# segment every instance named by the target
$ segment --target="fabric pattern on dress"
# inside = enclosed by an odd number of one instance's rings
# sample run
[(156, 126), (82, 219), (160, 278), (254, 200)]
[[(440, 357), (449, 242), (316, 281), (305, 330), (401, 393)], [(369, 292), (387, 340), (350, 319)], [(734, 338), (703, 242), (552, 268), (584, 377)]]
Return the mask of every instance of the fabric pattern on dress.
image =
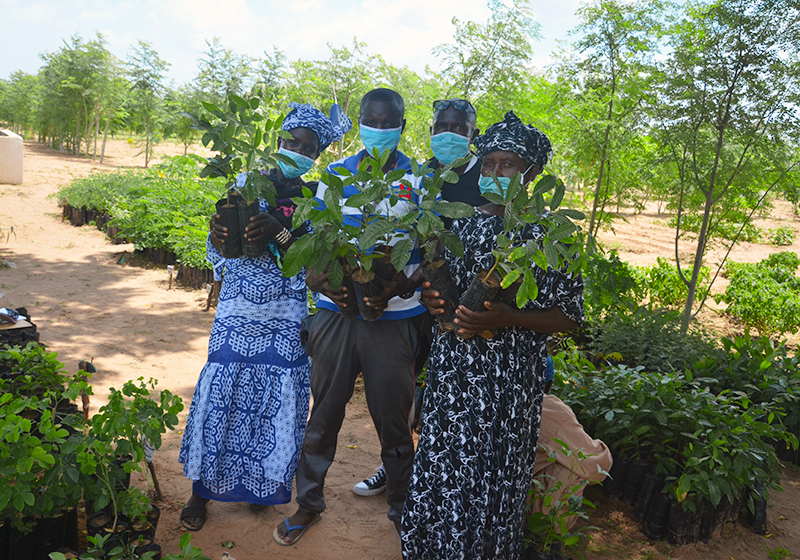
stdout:
[[(310, 364), (300, 342), (300, 321), (308, 315), (304, 272), (287, 280), (270, 257), (225, 259), (208, 240), (207, 246), (208, 259), (217, 270), (224, 268), (225, 274), (210, 338), (208, 360), (200, 375), (194, 394), (179, 456), (186, 477), (194, 480), (193, 491), (205, 498), (221, 501), (244, 501), (256, 504), (282, 504), (291, 501), (291, 491), (308, 415)], [(267, 210), (266, 202), (261, 201), (262, 210)]]
[[(452, 333), (439, 333), (434, 341), (429, 364), (423, 423), (403, 518), (402, 547), (404, 559), (515, 559), (521, 556), (524, 506), (530, 485), (541, 416), (543, 382), (546, 360), (545, 335), (521, 328), (501, 328), (491, 340), (477, 336), (463, 341)], [(502, 232), (502, 217), (477, 215), (454, 222), (452, 229), (465, 243), (465, 258), (447, 255), (451, 273), (461, 295), (477, 271), (491, 268), (497, 232)], [(537, 268), (534, 272), (539, 288), (538, 299), (525, 305), (527, 309), (547, 309), (557, 305), (570, 319), (581, 322), (583, 318), (582, 280), (554, 270), (544, 271)], [(523, 233), (521, 241), (540, 238), (542, 230), (537, 226), (529, 226)]]

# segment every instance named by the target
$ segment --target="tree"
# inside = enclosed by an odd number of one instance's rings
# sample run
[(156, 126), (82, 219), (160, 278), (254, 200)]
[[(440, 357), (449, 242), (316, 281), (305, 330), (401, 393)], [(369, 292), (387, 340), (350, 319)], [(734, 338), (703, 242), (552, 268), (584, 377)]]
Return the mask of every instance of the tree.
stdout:
[(219, 38), (215, 37), (211, 42), (206, 41), (208, 50), (205, 54), (205, 58), (201, 58), (198, 63), (199, 72), (195, 80), (195, 86), (204, 96), (206, 101), (219, 105), (223, 104), (226, 97), (232, 94), (240, 96), (250, 89), (253, 60), (247, 56), (234, 53), (232, 49), (227, 48), (222, 45)]
[(160, 59), (150, 43), (140, 40), (129, 56), (127, 66), (132, 96), (134, 124), (144, 132), (144, 147), (142, 152), (145, 156), (145, 167), (149, 167), (149, 162), (153, 155), (153, 147), (160, 139), (158, 132), (162, 97), (165, 89), (162, 83), (163, 75), (170, 64)]
[(459, 96), (477, 101), (496, 87), (517, 82), (525, 72), (525, 67), (533, 52), (531, 41), (540, 38), (540, 25), (533, 20), (526, 2), (519, 0), (514, 0), (510, 7), (499, 0), (490, 0), (489, 6), (492, 13), (487, 23), (462, 22), (455, 18), (451, 21), (455, 27), (455, 44), (442, 44), (433, 49), (434, 54), (442, 57), (446, 66), (440, 76), (449, 83), (448, 97)]
[(571, 58), (561, 64), (561, 75), (569, 84), (571, 91), (559, 113), (571, 124), (572, 133), (567, 140), (567, 148), (572, 154), (576, 165), (583, 168), (586, 181), (593, 181), (594, 189), (587, 240), (591, 243), (602, 223), (611, 217), (604, 210), (614, 196), (620, 203), (638, 183), (633, 163), (643, 141), (640, 136), (644, 131), (647, 118), (644, 101), (648, 94), (652, 72), (648, 66), (662, 31), (661, 20), (665, 7), (662, 1), (651, 2), (644, 0), (630, 3), (619, 0), (595, 0), (581, 6), (578, 11), (581, 22), (574, 32), (583, 35), (573, 46), (579, 57), (575, 63)]
[[(660, 77), (658, 118), (662, 141), (671, 154), (676, 166), (680, 186), (675, 247), (677, 259), (684, 213), (696, 211), (701, 223), (695, 239), (694, 261), (689, 275), (678, 262), (681, 278), (689, 289), (682, 317), (682, 330), (686, 333), (692, 315), (699, 274), (710, 237), (713, 212), (726, 204), (731, 207), (746, 201), (757, 206), (772, 187), (782, 183), (798, 157), (796, 151), (784, 149), (790, 134), (797, 130), (800, 68), (799, 50), (800, 8), (799, 0), (716, 0), (706, 3), (690, 3), (683, 18), (672, 29), (672, 54), (663, 66)], [(786, 161), (786, 154), (795, 160)], [(693, 200), (700, 200), (695, 208)]]

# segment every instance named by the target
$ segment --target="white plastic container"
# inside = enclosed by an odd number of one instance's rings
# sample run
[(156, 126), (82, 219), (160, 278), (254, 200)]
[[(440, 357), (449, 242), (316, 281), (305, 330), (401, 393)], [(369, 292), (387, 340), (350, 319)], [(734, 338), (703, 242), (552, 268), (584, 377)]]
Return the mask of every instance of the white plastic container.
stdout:
[(8, 130), (0, 130), (0, 184), (21, 184), (23, 180), (23, 139), (18, 135)]

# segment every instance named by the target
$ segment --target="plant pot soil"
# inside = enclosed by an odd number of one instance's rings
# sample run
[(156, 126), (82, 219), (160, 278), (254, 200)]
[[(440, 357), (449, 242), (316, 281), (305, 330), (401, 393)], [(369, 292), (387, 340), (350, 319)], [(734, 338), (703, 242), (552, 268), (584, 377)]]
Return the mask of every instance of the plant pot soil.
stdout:
[(367, 272), (362, 269), (358, 269), (351, 274), (351, 278), (353, 282), (354, 294), (358, 308), (362, 318), (367, 321), (373, 321), (379, 319), (382, 315), (384, 311), (367, 306), (363, 299), (365, 297), (373, 297), (379, 295), (383, 289), (375, 280), (375, 274), (372, 270)]
[(703, 542), (708, 542), (711, 537), (713, 525), (714, 512), (714, 508), (708, 500), (702, 500), (701, 506), (698, 510), (700, 517), (698, 539)]
[(161, 513), (161, 511), (159, 507), (155, 505), (152, 505), (152, 509), (148, 512), (146, 514), (147, 519), (150, 524), (153, 528), (153, 532), (157, 528)]
[(237, 202), (239, 220), (239, 230), (241, 238), (242, 255), (249, 258), (258, 258), (263, 256), (265, 252), (268, 240), (265, 235), (259, 240), (254, 242), (250, 241), (245, 238), (245, 230), (250, 223), (250, 219), (261, 211), (258, 199), (247, 206), (244, 201), (240, 196)]
[[(473, 311), (485, 310), (484, 302), (493, 300), (500, 290), (501, 278), (497, 273), (493, 272), (491, 276), (487, 278), (487, 271), (479, 271), (472, 280), (467, 290), (463, 295), (459, 304)], [(463, 336), (457, 333), (460, 338), (470, 338), (470, 336)], [(487, 338), (492, 335), (487, 332)]]
[(49, 560), (49, 554), (65, 546), (65, 540), (67, 517), (64, 512), (59, 515), (54, 517), (39, 519), (37, 523), (36, 532), (38, 533), (37, 540), (37, 548), (36, 559)]
[(454, 321), (456, 307), (458, 303), (458, 292), (455, 283), (452, 278), (447, 262), (443, 257), (430, 262), (425, 262), (422, 268), (423, 275), (426, 281), (431, 284), (431, 289), (436, 290), (440, 295), (440, 299), (444, 300), (444, 313), (436, 316), (436, 320), (440, 328), (445, 332), (453, 331), (456, 327)]
[(666, 533), (667, 525), (671, 502), (669, 498), (664, 494), (658, 493), (653, 500), (648, 512), (647, 518), (643, 528), (643, 532), (649, 539), (654, 541), (662, 539)]
[(681, 505), (676, 502), (672, 502), (670, 506), (669, 519), (667, 526), (667, 541), (672, 545), (678, 545), (695, 543), (698, 539), (700, 524), (700, 516), (695, 512), (688, 510), (684, 510)]
[(625, 484), (622, 495), (622, 498), (625, 503), (632, 506), (636, 503), (643, 479), (648, 467), (647, 463), (632, 462), (628, 470)]
[(242, 240), (239, 225), (239, 212), (235, 197), (231, 196), (231, 203), (228, 203), (227, 197), (216, 202), (216, 212), (221, 217), (216, 221), (220, 225), (227, 228), (228, 232), (228, 236), (225, 242), (220, 244), (222, 256), (226, 258), (238, 258), (242, 256)]
[(134, 552), (137, 557), (141, 557), (148, 552), (153, 552), (155, 553), (152, 558), (152, 560), (161, 560), (162, 554), (161, 546), (154, 543), (150, 543), (135, 548)]
[(105, 534), (105, 529), (110, 526), (113, 520), (111, 515), (103, 511), (101, 511), (89, 516), (86, 521), (86, 528), (88, 536), (95, 536), (99, 534)]
[(632, 514), (635, 521), (642, 522), (647, 518), (649, 510), (654, 499), (661, 488), (663, 488), (665, 479), (662, 475), (658, 475), (653, 472), (648, 472), (644, 475)]
[(613, 454), (613, 462), (612, 467), (609, 473), (610, 482), (604, 485), (604, 491), (611, 497), (620, 497), (625, 487), (628, 470), (630, 466), (630, 461), (624, 459), (620, 456)]

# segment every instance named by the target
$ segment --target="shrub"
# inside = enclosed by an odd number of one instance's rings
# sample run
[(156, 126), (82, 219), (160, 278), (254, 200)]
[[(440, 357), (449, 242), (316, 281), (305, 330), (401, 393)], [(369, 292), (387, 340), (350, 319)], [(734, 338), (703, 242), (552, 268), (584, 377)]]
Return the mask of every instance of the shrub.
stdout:
[(704, 331), (696, 327), (684, 336), (680, 331), (680, 320), (678, 312), (662, 309), (650, 309), (641, 307), (628, 316), (612, 315), (593, 327), (589, 335), (588, 352), (596, 358), (602, 359), (617, 354), (620, 362), (632, 367), (641, 366), (648, 371), (666, 372), (683, 370), (690, 366), (701, 356), (708, 355), (714, 346)]
[(119, 170), (108, 173), (97, 173), (75, 181), (59, 191), (58, 197), (74, 207), (92, 209), (109, 213), (113, 218), (109, 225), (121, 228), (123, 236), (131, 240), (137, 249), (152, 248), (173, 251), (179, 263), (197, 268), (210, 268), (205, 260), (209, 218), (214, 211), (217, 194), (223, 191), (224, 181), (220, 179), (199, 179), (198, 174), (206, 160), (194, 155), (165, 157), (163, 162), (153, 168), (144, 170)]
[(748, 329), (755, 328), (760, 335), (772, 336), (796, 332), (800, 327), (800, 281), (795, 274), (800, 262), (796, 254), (791, 252), (775, 253), (757, 264), (734, 264), (728, 265), (727, 274), (730, 279), (730, 284), (724, 294), (714, 296), (716, 301), (728, 303), (727, 312), (741, 321)]
[[(723, 221), (714, 223), (710, 227), (709, 236), (714, 237), (722, 238), (733, 241), (735, 237), (738, 240), (756, 243), (760, 242), (763, 236), (763, 231), (759, 228), (750, 222), (745, 223), (743, 228), (741, 223)], [(698, 234), (702, 219), (702, 215), (683, 215), (681, 219), (681, 230)], [(671, 218), (668, 223), (670, 227), (674, 229), (677, 224), (677, 218)]]
[[(677, 266), (672, 264), (666, 258), (658, 257), (656, 265), (640, 269), (651, 304), (666, 307), (675, 307), (684, 305), (688, 296), (688, 289), (678, 272)], [(704, 293), (708, 287), (710, 276), (710, 270), (702, 265), (698, 280), (697, 293)], [(684, 266), (684, 273), (690, 273)]]
[(768, 237), (771, 244), (777, 246), (787, 246), (793, 244), (796, 236), (794, 229), (790, 225), (785, 225), (773, 230), (774, 229), (768, 229)]
[(586, 256), (585, 265), (583, 272), (584, 284), (584, 300), (587, 317), (596, 318), (601, 318), (611, 313), (616, 314), (624, 314), (629, 313), (636, 309), (645, 297), (646, 293), (641, 273), (634, 267), (625, 262), (620, 260), (616, 251), (611, 251), (607, 257), (598, 251)]

